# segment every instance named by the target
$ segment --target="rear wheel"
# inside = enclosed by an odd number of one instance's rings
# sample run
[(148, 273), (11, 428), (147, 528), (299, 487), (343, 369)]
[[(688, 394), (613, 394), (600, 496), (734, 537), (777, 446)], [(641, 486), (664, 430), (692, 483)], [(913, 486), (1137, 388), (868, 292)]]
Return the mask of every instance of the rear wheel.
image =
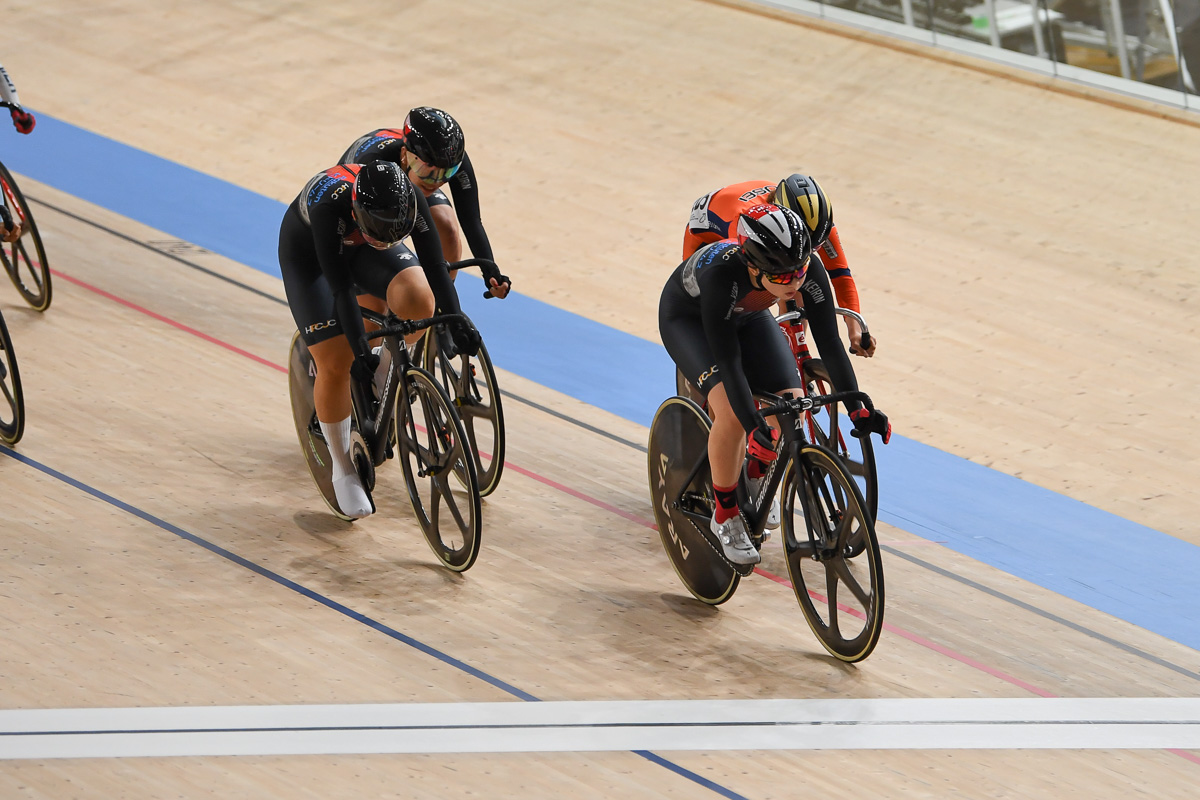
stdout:
[(0, 371), (0, 440), (10, 445), (16, 444), (22, 438), (25, 422), (25, 414), (23, 394), (16, 357), (8, 330), (2, 316), (0, 316)]
[(17, 241), (12, 243), (0, 242), (0, 257), (9, 276), (26, 302), (36, 310), (43, 311), (49, 307), (52, 297), (51, 278), (42, 240), (28, 205), (11, 174), (4, 165), (0, 163), (0, 200), (7, 209), (14, 222), (21, 224), (22, 232)]
[(737, 588), (741, 576), (725, 559), (707, 528), (715, 507), (711, 476), (707, 461), (707, 443), (710, 421), (698, 405), (684, 397), (671, 397), (659, 407), (651, 427), (648, 450), (649, 481), (655, 516), (663, 546), (679, 578), (694, 597), (707, 604), (718, 605), (728, 600)]
[[(845, 662), (859, 662), (871, 654), (882, 632), (884, 609), (884, 585), (882, 563), (873, 522), (865, 511), (863, 497), (837, 455), (822, 446), (809, 444), (802, 446), (798, 461), (789, 462), (784, 478), (783, 529), (787, 564), (797, 599), (813, 632), (830, 654)], [(861, 542), (859, 558), (849, 556), (851, 541)]]
[(485, 345), (481, 341), (478, 355), (468, 357), (462, 354), (450, 356), (440, 344), (441, 326), (429, 331), (422, 341), (421, 364), (446, 390), (455, 405), (470, 444), (477, 471), (481, 496), (487, 496), (495, 490), (503, 473), (505, 450), (505, 435), (502, 405), (494, 368)]
[(459, 572), (469, 569), (478, 557), (481, 534), (481, 509), (477, 475), (469, 441), (449, 396), (430, 373), (412, 366), (404, 372), (396, 407), (397, 450), (414, 512), (429, 545), (439, 560), (450, 569)]

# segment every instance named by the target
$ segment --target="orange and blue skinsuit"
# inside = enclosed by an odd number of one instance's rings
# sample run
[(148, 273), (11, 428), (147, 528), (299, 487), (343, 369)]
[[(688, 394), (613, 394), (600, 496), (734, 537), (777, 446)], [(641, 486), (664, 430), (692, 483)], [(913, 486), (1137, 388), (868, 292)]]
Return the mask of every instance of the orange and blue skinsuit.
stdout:
[[(740, 213), (757, 204), (771, 201), (777, 184), (764, 181), (747, 181), (724, 187), (701, 197), (694, 203), (684, 237), (682, 258), (686, 259), (702, 246), (727, 238), (736, 238), (736, 222)], [(840, 306), (861, 313), (858, 292), (835, 224), (826, 242), (814, 249), (830, 278)]]

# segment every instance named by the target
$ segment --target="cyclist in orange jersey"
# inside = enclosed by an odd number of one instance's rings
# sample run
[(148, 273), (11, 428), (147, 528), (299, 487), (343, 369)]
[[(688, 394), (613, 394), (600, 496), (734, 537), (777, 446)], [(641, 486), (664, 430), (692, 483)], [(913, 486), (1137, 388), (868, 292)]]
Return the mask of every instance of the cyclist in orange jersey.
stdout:
[[(841, 306), (861, 314), (858, 291), (833, 221), (831, 205), (818, 183), (810, 177), (799, 174), (793, 174), (776, 184), (760, 181), (749, 181), (724, 187), (699, 198), (694, 204), (684, 237), (683, 258), (687, 258), (703, 245), (728, 238), (730, 227), (747, 208), (760, 203), (772, 203), (796, 211), (806, 223), (813, 241), (814, 250), (826, 272)], [(866, 357), (874, 356), (876, 341), (872, 335), (868, 349), (861, 348), (862, 331), (858, 321), (848, 317), (845, 321), (851, 353)], [(822, 310), (809, 308), (809, 318)]]

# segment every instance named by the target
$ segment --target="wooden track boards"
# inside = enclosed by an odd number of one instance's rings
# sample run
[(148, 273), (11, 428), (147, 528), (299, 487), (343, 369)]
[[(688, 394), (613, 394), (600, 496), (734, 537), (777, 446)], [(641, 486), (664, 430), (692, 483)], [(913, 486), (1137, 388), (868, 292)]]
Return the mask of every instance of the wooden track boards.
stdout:
[[(1195, 539), (1195, 426), (1195, 283), (1190, 281), (1187, 209), (1195, 205), (1196, 130), (702, 3), (510, 4), (502, 14), (489, 4), (411, 4), (395, 17), (320, 4), (182, 7), (152, 16), (138, 3), (112, 3), (83, 28), (78, 4), (49, 1), (13, 12), (5, 61), (30, 106), (283, 200), (365, 129), (397, 122), (408, 104), (436, 102), (460, 116), (488, 193), (485, 220), (521, 291), (652, 340), (658, 287), (675, 261), (684, 212), (695, 196), (728, 181), (803, 167), (822, 177), (833, 197), (881, 350), (860, 372), (906, 434), (1190, 540)], [(57, 269), (54, 307), (39, 317), (0, 286), (0, 300), (20, 355), (31, 419), (18, 453), (161, 521), (168, 529), (12, 458), (0, 458), (5, 525), (3, 708), (476, 701), (513, 701), (512, 695), (178, 534), (180, 530), (541, 699), (1194, 696), (1195, 652), (884, 525), (890, 628), (870, 662), (856, 669), (829, 663), (806, 628), (788, 588), (755, 576), (719, 611), (686, 600), (650, 526), (642, 452), (517, 401), (506, 402), (512, 468), (486, 507), (481, 561), (463, 578), (437, 569), (412, 520), (396, 468), (385, 473), (378, 517), (349, 526), (327, 514), (295, 450), (282, 367), (292, 323), (285, 307), (38, 204), (34, 207)], [(631, 753), (431, 756), (333, 756), (0, 762), (0, 796), (473, 796), (703, 797), (696, 783)], [(1059, 797), (1065, 782), (1086, 796), (1188, 797), (1198, 764), (1167, 751), (726, 752), (659, 754), (743, 797), (794, 796), (797, 787), (870, 796)], [(502, 372), (503, 388), (632, 442), (644, 442), (645, 430)], [(26, 180), (30, 196), (145, 242), (165, 236)], [(397, 43), (415, 32), (455, 47), (458, 69), (435, 70), (430, 59), (403, 59)], [(281, 298), (279, 282), (184, 246), (182, 257)], [(777, 550), (763, 568), (785, 574)], [(169, 53), (143, 43), (172, 39)]]

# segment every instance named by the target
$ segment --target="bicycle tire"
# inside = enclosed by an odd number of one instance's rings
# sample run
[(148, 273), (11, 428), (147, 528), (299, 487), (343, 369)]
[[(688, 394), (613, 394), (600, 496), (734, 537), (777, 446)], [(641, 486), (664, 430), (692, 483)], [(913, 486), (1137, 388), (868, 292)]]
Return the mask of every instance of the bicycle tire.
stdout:
[[(424, 369), (434, 375), (452, 398), (470, 443), (479, 481), (480, 496), (485, 497), (494, 492), (499, 483), (504, 467), (506, 440), (502, 402), (492, 361), (485, 345), (481, 342), (477, 356), (458, 355), (450, 358), (439, 344), (439, 327), (430, 330), (421, 341), (421, 364)], [(477, 426), (477, 422), (485, 422), (483, 426)]]
[[(811, 629), (826, 650), (841, 661), (854, 664), (870, 656), (882, 633), (885, 597), (882, 559), (872, 520), (866, 515), (862, 494), (837, 455), (822, 445), (804, 444), (797, 460), (790, 460), (784, 478), (783, 526), (785, 555), (795, 594)], [(853, 559), (848, 553), (848, 542), (856, 536), (863, 541), (861, 556)], [(797, 516), (804, 517), (803, 529), (798, 530)]]
[[(22, 224), (22, 234), (15, 243), (0, 243), (0, 257), (10, 278), (26, 302), (37, 311), (44, 311), (50, 306), (52, 298), (51, 277), (42, 240), (31, 211), (13, 176), (4, 165), (0, 162), (0, 200), (8, 209), (13, 219)], [(32, 261), (25, 246), (26, 239), (32, 241), (37, 262)]]
[(316, 424), (315, 407), (313, 399), (313, 388), (316, 371), (311, 354), (297, 331), (293, 336), (289, 351), (289, 393), (295, 426), (301, 449), (304, 454), (309, 473), (324, 501), (334, 515), (345, 521), (353, 521), (353, 518), (343, 513), (338, 507), (332, 481), (332, 464), (327, 445)]
[[(0, 315), (0, 347), (3, 351), (3, 359), (0, 364), (0, 404), (0, 440), (9, 445), (14, 445), (19, 442), (23, 435), (25, 424), (25, 407), (23, 393), (16, 356), (7, 327), (2, 315)], [(3, 409), (4, 404), (8, 410)]]
[[(439, 561), (453, 571), (462, 572), (470, 568), (478, 558), (482, 526), (480, 497), (475, 462), (466, 433), (448, 394), (433, 375), (421, 368), (410, 365), (404, 372), (396, 407), (396, 447), (414, 512), (427, 542)], [(442, 511), (443, 503), (454, 522), (457, 531), (442, 531)], [(457, 491), (451, 481), (458, 481)]]
[[(806, 430), (810, 441), (824, 446), (838, 454), (842, 459), (848, 471), (855, 479), (866, 503), (865, 509), (870, 515), (873, 522), (878, 520), (878, 475), (872, 440), (868, 437), (858, 438), (851, 436), (848, 417), (842, 403), (805, 413)], [(815, 384), (809, 394), (831, 394), (834, 390), (827, 370), (821, 359), (810, 359), (803, 365), (802, 376), (805, 387)]]
[(660, 538), (669, 560), (682, 583), (695, 598), (708, 605), (719, 605), (727, 601), (737, 589), (741, 575), (724, 557), (704, 525), (675, 505), (675, 498), (684, 497), (693, 504), (692, 513), (711, 518), (714, 506), (710, 472), (706, 466), (684, 486), (692, 469), (707, 452), (707, 440), (711, 422), (701, 408), (687, 397), (667, 398), (658, 409), (651, 426), (648, 448), (648, 475), (653, 506)]

